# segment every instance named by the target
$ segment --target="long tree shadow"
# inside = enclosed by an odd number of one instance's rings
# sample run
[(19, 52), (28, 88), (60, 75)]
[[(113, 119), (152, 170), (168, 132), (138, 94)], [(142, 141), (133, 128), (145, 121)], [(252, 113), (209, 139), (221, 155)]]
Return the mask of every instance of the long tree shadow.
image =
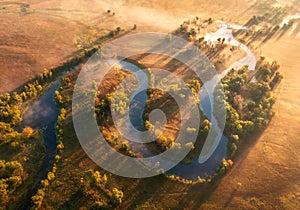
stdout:
[(70, 199), (65, 202), (59, 207), (58, 208), (59, 210), (76, 209), (77, 209), (78, 206), (74, 204), (78, 204), (78, 200), (79, 202), (84, 196), (83, 192), (80, 189), (76, 191), (70, 198)]
[(275, 35), (278, 31), (279, 28), (278, 27), (274, 27), (268, 34), (261, 42), (259, 46), (260, 47), (261, 46), (269, 40), (274, 36), (275, 36)]
[(287, 24), (289, 25), (284, 25), (281, 30), (280, 34), (277, 36), (276, 41), (277, 41), (285, 35), (292, 26), (292, 24)]
[[(164, 189), (162, 188), (167, 181), (168, 183), (168, 179), (167, 179), (161, 175), (159, 175), (154, 177), (148, 178), (146, 178), (140, 181), (134, 188), (133, 192), (138, 192), (130, 202), (125, 205), (127, 210), (128, 209), (134, 209), (138, 206), (143, 204), (153, 197), (159, 196)], [(125, 194), (126, 196), (126, 192), (125, 190)]]
[(297, 25), (292, 34), (293, 37), (296, 37), (300, 32), (300, 22), (298, 22)]
[(234, 189), (231, 194), (229, 198), (225, 204), (224, 204), (223, 208), (226, 209), (229, 205), (236, 194), (237, 190), (238, 189)]
[[(239, 148), (237, 152), (232, 158), (235, 164), (234, 165), (225, 175), (218, 180), (216, 182), (217, 185), (219, 185), (221, 180), (227, 176), (230, 176), (230, 174), (234, 173), (235, 170), (238, 170), (239, 166), (243, 163), (253, 147), (255, 146), (257, 142), (261, 137), (266, 129), (268, 129), (269, 126), (271, 122), (271, 120), (267, 127), (250, 136), (250, 135), (241, 139), (241, 144), (240, 142)], [(229, 197), (223, 207), (224, 209), (229, 206), (229, 205), (234, 197), (237, 195), (238, 195), (237, 189), (234, 187)], [(206, 198), (208, 198), (211, 196), (211, 192), (210, 195)]]

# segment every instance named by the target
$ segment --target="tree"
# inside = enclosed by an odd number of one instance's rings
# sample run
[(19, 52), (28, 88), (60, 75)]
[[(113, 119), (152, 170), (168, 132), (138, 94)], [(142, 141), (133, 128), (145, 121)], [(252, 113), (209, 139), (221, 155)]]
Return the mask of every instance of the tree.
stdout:
[(62, 105), (63, 103), (63, 98), (58, 90), (56, 90), (55, 93), (55, 97), (54, 97), (56, 102), (58, 105)]
[(186, 129), (188, 133), (194, 133), (198, 130), (195, 128), (189, 127)]
[(104, 174), (102, 178), (102, 184), (106, 185), (105, 184), (107, 183), (108, 179), (106, 174)]
[(127, 94), (125, 92), (121, 91), (116, 91), (113, 95), (113, 97), (111, 101), (111, 109), (115, 111), (116, 112), (121, 115), (125, 115), (126, 113), (126, 109), (129, 102), (129, 98)]
[(249, 94), (251, 99), (252, 99), (256, 102), (258, 102), (263, 99), (263, 96), (267, 94), (271, 90), (268, 84), (264, 82), (263, 83), (257, 82), (255, 83), (250, 83), (247, 85), (247, 89), (246, 89), (248, 94)]
[(236, 133), (239, 134), (241, 132), (242, 128), (242, 126), (240, 124), (239, 115), (235, 109), (227, 102), (226, 103), (227, 114), (226, 117), (226, 125), (225, 129), (228, 134)]
[(235, 94), (234, 98), (233, 99), (233, 107), (239, 112), (237, 113), (241, 113), (243, 108), (243, 100), (244, 100), (241, 95)]
[(13, 193), (17, 188), (19, 186), (22, 184), (22, 178), (19, 176), (11, 176), (10, 178), (6, 179), (6, 183), (7, 183), (9, 187), (8, 188), (10, 193)]
[(23, 167), (21, 163), (17, 161), (13, 161), (7, 162), (4, 160), (0, 160), (0, 178), (8, 178), (12, 176), (20, 176), (23, 172)]
[(14, 91), (12, 98), (15, 104), (21, 104), (22, 102), (23, 101), (21, 96), (15, 92)]
[(128, 142), (124, 142), (126, 141), (122, 142), (121, 146), (122, 150), (127, 151), (129, 149), (129, 145)]
[(55, 178), (55, 174), (54, 173), (50, 171), (49, 173), (48, 171), (47, 178), (49, 181), (50, 181), (54, 179)]
[(93, 210), (97, 210), (104, 209), (105, 205), (106, 206), (103, 202), (99, 201), (95, 201), (91, 208)]
[(99, 171), (95, 171), (92, 176), (95, 183), (100, 183), (101, 181), (101, 175)]
[(213, 22), (212, 18), (210, 18), (207, 20), (208, 24), (211, 24)]
[(9, 200), (9, 195), (13, 193), (17, 188), (17, 187), (21, 185), (22, 181), (21, 175), (23, 172), (23, 168), (21, 164), (17, 161), (5, 162), (5, 160), (0, 160), (0, 209), (6, 209), (6, 206)]
[(148, 130), (150, 130), (155, 127), (151, 124), (151, 122), (147, 120), (145, 122), (145, 128)]
[(48, 179), (43, 179), (45, 180), (41, 180), (41, 184), (43, 188), (47, 188), (49, 186), (49, 182)]
[(120, 205), (122, 202), (123, 196), (124, 196), (122, 191), (116, 188), (113, 188), (112, 193), (112, 195), (111, 200), (114, 205)]
[(3, 122), (8, 123), (12, 125), (17, 125), (22, 119), (21, 115), (21, 111), (19, 110), (18, 106), (13, 104), (9, 101), (4, 101), (0, 100), (0, 121)]
[(22, 131), (21, 135), (23, 139), (29, 139), (32, 135), (34, 131), (31, 127), (27, 126), (28, 127), (25, 127)]
[(203, 135), (207, 135), (210, 129), (211, 125), (210, 121), (207, 119), (206, 119), (200, 123), (200, 133)]
[(273, 76), (273, 80), (270, 82), (270, 86), (272, 89), (276, 86), (275, 85), (279, 83), (283, 77), (283, 76), (280, 72), (276, 72), (274, 78)]
[(2, 210), (6, 209), (6, 207), (9, 201), (9, 193), (7, 189), (8, 188), (8, 184), (4, 181), (6, 180), (0, 179), (0, 208), (1, 210), (4, 209)]
[(10, 124), (4, 122), (0, 122), (0, 134), (3, 135), (4, 134), (13, 132), (13, 129)]
[(33, 203), (36, 207), (36, 209), (40, 208), (40, 207), (42, 204), (45, 194), (44, 190), (42, 189), (38, 189), (37, 193), (35, 193), (37, 194), (31, 197)]
[(188, 149), (193, 150), (195, 147), (193, 143), (191, 142), (189, 142), (185, 144), (185, 147)]
[(27, 98), (27, 96), (26, 92), (22, 92), (20, 95), (20, 96), (24, 102)]
[(238, 147), (237, 147), (236, 143), (231, 143), (231, 148), (230, 148), (233, 155), (235, 152), (236, 152)]

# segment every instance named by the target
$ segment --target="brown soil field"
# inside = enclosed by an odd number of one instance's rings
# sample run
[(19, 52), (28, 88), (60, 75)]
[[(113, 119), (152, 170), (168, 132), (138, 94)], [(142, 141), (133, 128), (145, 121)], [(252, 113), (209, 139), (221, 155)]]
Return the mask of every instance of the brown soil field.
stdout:
[[(215, 18), (226, 17), (227, 20), (234, 19), (234, 14), (238, 15), (241, 22), (251, 16), (242, 14), (238, 8), (245, 8), (251, 5), (245, 1), (223, 1), (219, 0), (211, 2), (193, 0), (188, 2), (175, 1), (171, 2), (166, 0), (162, 1), (128, 1), (125, 5), (125, 1), (115, 1), (113, 4), (108, 1), (98, 1), (94, 0), (90, 1), (79, 0), (75, 1), (66, 0), (62, 1), (56, 0), (48, 1), (26, 0), (21, 3), (10, 1), (0, 1), (0, 45), (0, 64), (1, 68), (0, 85), (0, 93), (14, 90), (45, 69), (60, 64), (75, 53), (82, 46), (88, 45), (108, 30), (112, 30), (119, 26), (125, 29), (130, 29), (136, 23), (139, 31), (152, 31), (169, 32), (175, 29), (184, 20), (188, 19), (190, 15), (200, 15), (204, 17), (211, 16)], [(30, 6), (25, 9), (21, 9), (27, 4)], [(107, 9), (111, 9), (111, 13), (107, 14)], [(115, 15), (111, 15), (114, 11)]]

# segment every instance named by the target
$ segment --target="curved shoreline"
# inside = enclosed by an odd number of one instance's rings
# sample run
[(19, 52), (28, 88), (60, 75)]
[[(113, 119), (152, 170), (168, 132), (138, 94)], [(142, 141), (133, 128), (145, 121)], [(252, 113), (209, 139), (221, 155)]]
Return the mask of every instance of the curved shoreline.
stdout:
[[(214, 152), (209, 160), (202, 164), (199, 165), (198, 158), (193, 159), (191, 164), (188, 165), (180, 163), (168, 172), (186, 178), (191, 179), (195, 179), (199, 176), (202, 177), (206, 177), (214, 173), (219, 168), (221, 160), (226, 157), (227, 149), (227, 138), (219, 132), (218, 133), (221, 140)], [(244, 45), (231, 38), (228, 42), (230, 44), (241, 47), (248, 55), (233, 64), (228, 68), (218, 75), (211, 80), (204, 84), (204, 87), (209, 88), (214, 88), (214, 84), (224, 77), (225, 77), (229, 70), (233, 68), (240, 68), (246, 65), (249, 65), (249, 69), (254, 70), (256, 62), (254, 54)], [(46, 168), (45, 165), (49, 165), (51, 161), (49, 160), (52, 158), (47, 158), (50, 153), (50, 149), (53, 152), (56, 148), (56, 141), (55, 130), (51, 131), (50, 128), (55, 127), (51, 124), (55, 124), (56, 120), (53, 121), (46, 118), (47, 124), (41, 123), (39, 115), (38, 125), (34, 124), (35, 120), (32, 122), (26, 123), (26, 113), (24, 119), (24, 123), (28, 126), (30, 126), (37, 129), (41, 129), (42, 127), (47, 126), (45, 137), (45, 143), (48, 151), (44, 161), (43, 166), (39, 173), (47, 174), (45, 173)], [(53, 115), (48, 116), (57, 119), (59, 112), (53, 99), (54, 95), (54, 91), (58, 89), (60, 82), (59, 83), (60, 77), (55, 82), (41, 97), (28, 111), (34, 111), (35, 104), (41, 101), (45, 100), (47, 104), (51, 106), (55, 105), (57, 113)], [(208, 114), (213, 105), (210, 100), (208, 96), (204, 93), (205, 88), (203, 88), (199, 95), (203, 102), (200, 103), (200, 107), (203, 112), (209, 119), (209, 120), (213, 120)], [(227, 39), (234, 35), (232, 35), (232, 31), (227, 28), (230, 27), (239, 27), (232, 24), (225, 24), (223, 23), (218, 31), (207, 36), (215, 37), (217, 33), (218, 34), (227, 34)], [(134, 64), (129, 63), (131, 67), (135, 65), (138, 70), (140, 68)], [(142, 149), (138, 146), (135, 146), (132, 144), (133, 148)], [(139, 94), (133, 99), (137, 100), (140, 96)], [(45, 159), (49, 159), (46, 162), (49, 164), (45, 164)], [(145, 86), (143, 85), (137, 89), (143, 88)], [(212, 42), (217, 40), (211, 39)], [(138, 79), (143, 79), (143, 76)], [(146, 151), (150, 156), (150, 153)], [(39, 174), (38, 177), (42, 177)], [(139, 124), (140, 122), (134, 123)], [(137, 71), (135, 69), (133, 72)], [(46, 133), (49, 132), (49, 135)], [(199, 168), (204, 169), (200, 170)], [(146, 97), (142, 97), (143, 99)]]

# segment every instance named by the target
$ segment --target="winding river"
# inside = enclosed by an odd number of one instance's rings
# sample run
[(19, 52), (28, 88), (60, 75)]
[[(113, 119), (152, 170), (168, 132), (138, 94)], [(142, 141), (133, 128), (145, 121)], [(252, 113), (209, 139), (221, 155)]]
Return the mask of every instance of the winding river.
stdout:
[[(60, 78), (58, 78), (50, 88), (46, 90), (42, 96), (26, 111), (23, 117), (23, 121), (22, 126), (29, 126), (35, 129), (44, 129), (44, 138), (46, 149), (46, 154), (41, 168), (37, 176), (37, 179), (29, 196), (32, 196), (37, 189), (38, 184), (41, 179), (45, 178), (47, 173), (50, 169), (55, 154), (57, 141), (54, 127), (59, 113), (54, 100), (54, 92), (60, 87)], [(213, 174), (220, 167), (220, 163), (223, 158), (226, 157), (227, 149), (227, 138), (223, 135), (221, 130), (216, 127), (216, 129), (221, 140), (219, 144), (210, 158), (202, 164), (199, 163), (198, 158), (193, 159), (191, 164), (179, 164), (167, 172), (173, 174), (189, 179), (195, 179), (199, 176), (203, 178)], [(205, 40), (212, 43), (216, 42), (218, 38), (224, 38), (228, 44), (239, 47), (246, 52), (246, 56), (238, 61), (234, 63), (220, 74), (215, 76), (203, 85), (207, 88), (213, 88), (228, 72), (231, 68), (240, 68), (248, 64), (249, 70), (255, 70), (256, 60), (254, 55), (248, 47), (240, 43), (233, 37), (231, 29), (245, 30), (246, 28), (232, 24), (227, 24), (221, 23), (220, 28), (217, 32), (205, 35)], [(148, 98), (146, 91), (137, 91), (140, 89), (147, 89), (148, 81), (147, 75), (140, 72), (138, 67), (128, 62), (122, 61), (120, 64), (123, 68), (133, 72), (137, 77), (140, 83), (135, 96), (132, 98), (130, 106), (130, 120), (134, 127), (139, 130), (143, 130), (143, 120), (142, 116), (146, 101)], [(199, 95), (200, 101), (200, 108), (207, 118), (212, 121), (214, 120), (214, 116), (210, 116), (212, 104), (205, 88), (202, 88)], [(138, 143), (130, 142), (130, 145), (134, 151), (141, 153), (144, 157), (148, 157), (154, 154), (144, 146)], [(24, 205), (28, 207), (28, 203)]]

